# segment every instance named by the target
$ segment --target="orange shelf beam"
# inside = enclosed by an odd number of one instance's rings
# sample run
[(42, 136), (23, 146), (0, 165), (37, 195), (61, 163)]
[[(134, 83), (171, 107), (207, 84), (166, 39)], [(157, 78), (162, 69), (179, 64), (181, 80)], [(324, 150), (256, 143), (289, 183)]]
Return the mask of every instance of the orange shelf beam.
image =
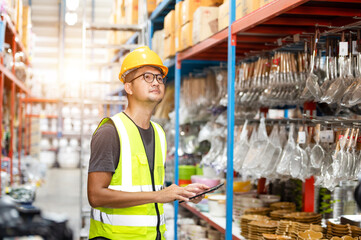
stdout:
[[(25, 86), (25, 84), (18, 79), (17, 78), (11, 71), (4, 67), (4, 65), (0, 64), (0, 72), (4, 73), (5, 77), (12, 82), (14, 82), (17, 87), (27, 94), (30, 94), (30, 90)], [(6, 82), (6, 79), (5, 80)], [(5, 84), (6, 86), (6, 83)]]
[(37, 98), (25, 98), (21, 100), (25, 103), (31, 103), (35, 102), (40, 103), (57, 103), (60, 101), (57, 99), (53, 99)]

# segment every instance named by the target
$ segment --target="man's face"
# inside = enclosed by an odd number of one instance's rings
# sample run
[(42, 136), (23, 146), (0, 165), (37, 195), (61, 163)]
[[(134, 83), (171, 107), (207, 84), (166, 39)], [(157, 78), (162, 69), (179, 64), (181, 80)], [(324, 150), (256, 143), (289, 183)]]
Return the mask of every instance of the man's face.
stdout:
[[(139, 101), (144, 102), (153, 102), (157, 103), (161, 102), (164, 96), (165, 89), (165, 85), (163, 83), (159, 83), (156, 78), (150, 83), (144, 80), (144, 75), (142, 74), (148, 73), (152, 73), (147, 75), (153, 78), (152, 74), (161, 74), (161, 72), (157, 69), (149, 66), (145, 66), (138, 69), (129, 75), (132, 75), (126, 78), (126, 84), (130, 84), (130, 89), (131, 93), (130, 95)], [(133, 79), (134, 79), (131, 83), (127, 83)]]

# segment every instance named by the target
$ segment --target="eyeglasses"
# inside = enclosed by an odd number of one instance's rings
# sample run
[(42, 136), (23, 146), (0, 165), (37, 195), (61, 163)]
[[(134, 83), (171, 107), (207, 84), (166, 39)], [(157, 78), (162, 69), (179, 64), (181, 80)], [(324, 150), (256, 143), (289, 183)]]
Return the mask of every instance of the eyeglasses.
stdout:
[(165, 84), (167, 79), (167, 77), (163, 77), (163, 74), (154, 74), (149, 72), (145, 72), (147, 73), (144, 73), (134, 78), (127, 83), (129, 83), (133, 81), (139, 77), (143, 76), (143, 79), (148, 83), (153, 83), (154, 79), (156, 79), (159, 84)]

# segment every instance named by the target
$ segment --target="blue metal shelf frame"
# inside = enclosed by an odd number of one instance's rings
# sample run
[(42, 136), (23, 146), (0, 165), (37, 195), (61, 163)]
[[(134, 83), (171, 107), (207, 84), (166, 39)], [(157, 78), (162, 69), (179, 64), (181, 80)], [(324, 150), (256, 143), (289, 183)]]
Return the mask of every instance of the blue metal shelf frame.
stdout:
[(228, 90), (227, 122), (227, 178), (226, 201), (226, 240), (232, 240), (232, 224), (233, 202), (233, 165), (234, 125), (235, 96), (235, 80), (236, 58), (236, 35), (232, 35), (232, 25), (235, 20), (236, 0), (229, 0), (229, 17), (228, 40), (228, 74), (227, 78)]

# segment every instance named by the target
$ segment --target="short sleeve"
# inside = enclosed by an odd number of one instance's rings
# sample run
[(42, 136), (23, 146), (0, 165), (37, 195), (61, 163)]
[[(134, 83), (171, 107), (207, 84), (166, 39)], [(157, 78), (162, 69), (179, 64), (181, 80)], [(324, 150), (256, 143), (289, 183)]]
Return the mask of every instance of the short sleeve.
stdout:
[(108, 121), (101, 126), (99, 128), (93, 136), (91, 142), (91, 149), (88, 172), (110, 172), (114, 173), (117, 167), (119, 162), (120, 152), (120, 145), (119, 136), (115, 127), (112, 121)]

